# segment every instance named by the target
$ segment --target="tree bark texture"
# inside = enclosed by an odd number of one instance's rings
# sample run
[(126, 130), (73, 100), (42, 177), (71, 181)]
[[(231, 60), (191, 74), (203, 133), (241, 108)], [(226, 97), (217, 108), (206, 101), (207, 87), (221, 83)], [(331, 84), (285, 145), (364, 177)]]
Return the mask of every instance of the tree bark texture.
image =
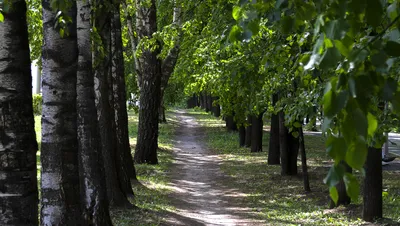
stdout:
[[(135, 155), (133, 160), (137, 163), (142, 163), (157, 164), (158, 162), (157, 154), (158, 144), (158, 132), (159, 128), (158, 121), (159, 117), (158, 110), (160, 103), (160, 99), (161, 71), (160, 62), (157, 56), (160, 49), (152, 50), (142, 47), (142, 53), (139, 59), (141, 83), (140, 92), (139, 122), (138, 129), (138, 134)], [(153, 34), (157, 31), (156, 10), (156, 5), (155, 0), (151, 0), (150, 5), (144, 2), (144, 0), (138, 0), (136, 3), (136, 29), (139, 41), (144, 38), (152, 38)]]
[(107, 192), (108, 201), (111, 206), (125, 206), (130, 204), (126, 196), (133, 196), (133, 193), (129, 178), (122, 164), (124, 157), (118, 151), (116, 144), (114, 112), (111, 106), (110, 99), (113, 99), (111, 80), (111, 61), (110, 57), (111, 53), (111, 11), (105, 7), (99, 7), (102, 5), (109, 4), (109, 2), (103, 1), (98, 1), (96, 6), (99, 10), (96, 15), (94, 26), (96, 27), (101, 40), (101, 44), (104, 50), (104, 55), (100, 52), (94, 52), (95, 88), (95, 100), (97, 111), (97, 116), (101, 141), (103, 159), (104, 163)]
[(252, 119), (251, 146), (251, 152), (262, 152), (262, 146), (263, 126), (263, 114), (258, 114), (260, 115), (252, 115)]
[(10, 11), (4, 14), (4, 21), (0, 23), (0, 225), (38, 225), (38, 200), (36, 156), (36, 152), (38, 148), (35, 135), (31, 88), (32, 81), (30, 67), (30, 55), (26, 17), (26, 2), (21, 0), (11, 1)]
[(299, 147), (299, 142), (298, 138), (293, 137), (289, 132), (289, 131), (285, 125), (284, 113), (280, 111), (279, 116), (279, 138), (280, 144), (281, 166), (281, 175), (297, 175), (297, 159)]
[[(277, 114), (273, 114), (273, 112), (271, 116), (270, 137), (269, 142), (268, 163), (270, 165), (279, 165), (280, 163), (280, 148), (279, 143), (280, 145), (279, 138), (279, 115)], [(278, 100), (278, 95), (274, 94), (272, 98), (272, 103), (274, 107)]]
[(304, 189), (306, 192), (310, 192), (311, 191), (310, 187), (308, 170), (307, 163), (306, 153), (305, 148), (304, 138), (303, 127), (299, 128), (299, 150), (301, 154), (302, 169), (303, 177), (303, 183)]
[(96, 106), (95, 107), (94, 77), (92, 69), (91, 34), (91, 6), (88, 0), (78, 0), (77, 5), (78, 12), (77, 19), (77, 37), (79, 54), (78, 59), (77, 86), (77, 116), (79, 166), (82, 208), (83, 221), (85, 225), (112, 225), (109, 213), (106, 184), (105, 181), (103, 160), (100, 143), (100, 135), (98, 130)]
[(240, 147), (244, 147), (245, 144), (246, 130), (243, 124), (239, 126), (239, 145)]
[[(347, 205), (351, 203), (351, 199), (347, 194), (346, 187), (344, 182), (342, 178), (336, 186), (336, 188), (338, 192), (338, 200), (336, 204), (335, 203), (333, 200), (331, 200), (330, 207), (331, 208), (337, 207), (341, 205)], [(343, 161), (339, 163), (341, 164), (341, 165), (347, 173), (352, 173), (352, 168), (345, 162)]]
[(365, 174), (363, 194), (363, 220), (371, 222), (376, 219), (382, 218), (382, 202), (383, 204), (382, 197), (382, 162), (381, 149), (377, 148), (369, 147), (368, 152), (367, 159), (365, 165)]
[(58, 27), (55, 27), (55, 21), (56, 13), (51, 7), (50, 0), (42, 0), (43, 12), (43, 18), (44, 44), (42, 48), (42, 68), (43, 72), (42, 83), (43, 100), (42, 119), (42, 128), (41, 161), (42, 166), (41, 177), (41, 225), (79, 225), (81, 222), (81, 208), (79, 188), (78, 154), (77, 131), (76, 97), (77, 69), (78, 52), (77, 48), (76, 9), (76, 4), (72, 1), (72, 5), (67, 14), (72, 20), (65, 29), (70, 35), (61, 38)]
[(247, 117), (247, 124), (248, 124), (246, 128), (245, 145), (245, 147), (251, 147), (251, 142), (252, 138), (251, 140), (252, 134), (252, 127), (251, 123), (252, 117), (253, 116), (249, 115)]
[(121, 29), (120, 10), (119, 4), (115, 4), (113, 13), (111, 27), (112, 39), (112, 69), (113, 99), (117, 144), (116, 142), (117, 152), (123, 159), (123, 167), (130, 179), (136, 180), (136, 174), (133, 162), (129, 140), (128, 120), (126, 100), (126, 92), (125, 73), (123, 52), (122, 35)]

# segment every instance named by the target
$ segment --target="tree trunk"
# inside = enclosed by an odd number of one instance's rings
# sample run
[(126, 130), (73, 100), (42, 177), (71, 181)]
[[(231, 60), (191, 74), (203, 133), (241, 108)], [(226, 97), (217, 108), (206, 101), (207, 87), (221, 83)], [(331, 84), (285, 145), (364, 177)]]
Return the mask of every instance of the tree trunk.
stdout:
[[(157, 164), (158, 162), (157, 154), (158, 144), (158, 132), (159, 128), (158, 121), (159, 117), (158, 110), (160, 103), (160, 95), (161, 71), (160, 62), (157, 56), (160, 52), (158, 48), (154, 50), (150, 50), (149, 48), (142, 47), (141, 51), (142, 53), (139, 59), (140, 69), (140, 75), (142, 83), (140, 89), (140, 96), (139, 119), (138, 132), (136, 148), (134, 159), (136, 163), (142, 163)], [(153, 34), (157, 32), (156, 9), (156, 5), (155, 0), (151, 0), (150, 4), (145, 3), (144, 0), (138, 0), (136, 3), (136, 28), (139, 41), (144, 38), (148, 38), (151, 39)]]
[(199, 99), (200, 107), (201, 109), (205, 109), (205, 105), (203, 93), (202, 91), (199, 95)]
[(167, 123), (165, 112), (164, 100), (163, 95), (161, 101), (161, 102), (158, 109), (159, 113), (159, 123)]
[(226, 127), (229, 132), (232, 131), (237, 131), (237, 126), (233, 116), (225, 116), (226, 126)]
[(213, 99), (211, 95), (212, 94), (205, 96), (207, 97), (207, 101), (209, 112), (210, 110), (213, 115)]
[(114, 112), (111, 107), (110, 99), (112, 96), (112, 86), (109, 82), (111, 74), (111, 61), (110, 57), (111, 45), (111, 12), (105, 7), (100, 7), (105, 2), (100, 2), (96, 7), (103, 10), (98, 11), (98, 15), (95, 19), (95, 26), (100, 36), (104, 51), (104, 55), (100, 52), (94, 52), (95, 62), (95, 89), (97, 114), (99, 125), (99, 129), (101, 140), (102, 152), (104, 163), (107, 192), (107, 194), (110, 205), (121, 207), (130, 205), (127, 196), (133, 196), (133, 193), (128, 175), (123, 167), (124, 157), (119, 153), (116, 147)]
[(42, 56), (42, 68), (43, 72), (42, 83), (43, 99), (42, 122), (41, 161), (42, 166), (41, 177), (41, 225), (81, 225), (81, 210), (80, 205), (78, 159), (77, 126), (76, 104), (77, 62), (78, 58), (76, 28), (76, 6), (75, 2), (71, 2), (71, 7), (66, 14), (73, 20), (65, 29), (69, 35), (64, 38), (60, 37), (59, 30), (55, 28), (55, 21), (56, 13), (51, 7), (50, 0), (43, 0), (43, 35), (44, 42)]
[[(277, 114), (272, 114), (271, 117), (270, 137), (269, 142), (268, 163), (270, 165), (279, 165), (280, 163), (280, 156), (279, 127), (279, 115)], [(272, 102), (273, 106), (275, 106), (278, 100), (278, 95), (274, 94), (272, 98)]]
[(301, 154), (302, 169), (303, 177), (303, 181), (304, 189), (306, 192), (310, 192), (311, 191), (310, 187), (308, 171), (306, 154), (305, 147), (304, 138), (303, 129), (302, 126), (299, 130), (299, 150)]
[(31, 87), (32, 81), (30, 67), (30, 55), (26, 17), (26, 2), (21, 0), (11, 1), (10, 12), (4, 13), (4, 21), (0, 23), (0, 126), (0, 157), (1, 161), (0, 168), (0, 225), (38, 225), (38, 200), (36, 156), (36, 152), (38, 148), (35, 136), (34, 125), (34, 119), (32, 105), (32, 92)]
[[(213, 113), (215, 117), (220, 117), (221, 113), (220, 105), (218, 104), (216, 104), (212, 106), (213, 108)], [(213, 100), (215, 100), (215, 101), (219, 99), (218, 97), (214, 97)]]
[(92, 70), (92, 61), (91, 42), (90, 38), (91, 34), (91, 6), (88, 0), (79, 0), (77, 3), (78, 12), (77, 21), (77, 35), (79, 56), (78, 61), (77, 84), (77, 119), (79, 166), (82, 207), (82, 211), (83, 221), (85, 225), (112, 225), (109, 212), (104, 175), (104, 168), (100, 143), (100, 135), (98, 131), (97, 118), (97, 114), (95, 105), (94, 82), (94, 78)]
[(210, 112), (211, 108), (210, 107), (210, 102), (209, 95), (207, 95), (207, 92), (204, 92), (203, 99), (204, 97), (204, 102), (205, 110), (206, 112)]
[(379, 218), (382, 218), (382, 164), (381, 160), (382, 158), (381, 153), (381, 149), (377, 148), (369, 147), (368, 152), (367, 159), (365, 165), (365, 172), (363, 200), (363, 220), (371, 222), (372, 221)]
[(263, 114), (259, 114), (257, 117), (257, 115), (253, 115), (252, 117), (252, 121), (251, 144), (251, 152), (262, 152), (262, 145), (263, 127), (263, 119), (262, 121)]
[(239, 126), (239, 145), (240, 147), (244, 147), (245, 143), (246, 134), (246, 130), (243, 124)]
[(126, 173), (130, 179), (137, 180), (129, 140), (128, 119), (126, 101), (126, 94), (125, 73), (123, 52), (122, 35), (121, 29), (120, 10), (119, 4), (114, 4), (114, 12), (111, 20), (112, 62), (112, 79), (113, 103), (115, 120), (117, 144), (116, 142), (117, 152), (123, 159), (123, 167), (125, 172), (120, 172), (124, 174)]
[(298, 142), (298, 138), (293, 137), (289, 132), (289, 131), (285, 125), (284, 113), (280, 111), (279, 116), (279, 134), (281, 162), (281, 175), (297, 175), (297, 159), (299, 146)]
[[(331, 208), (337, 207), (341, 205), (347, 205), (351, 203), (351, 199), (347, 194), (346, 187), (344, 182), (342, 178), (336, 186), (336, 188), (338, 192), (338, 200), (336, 204), (333, 200), (331, 200), (330, 207)], [(341, 166), (345, 169), (345, 172), (350, 173), (352, 173), (352, 169), (346, 162), (342, 161), (341, 163), (340, 161)]]
[(245, 147), (251, 147), (252, 133), (252, 123), (251, 119), (252, 119), (251, 115), (249, 115), (247, 116), (247, 120), (248, 126), (246, 128), (245, 145)]

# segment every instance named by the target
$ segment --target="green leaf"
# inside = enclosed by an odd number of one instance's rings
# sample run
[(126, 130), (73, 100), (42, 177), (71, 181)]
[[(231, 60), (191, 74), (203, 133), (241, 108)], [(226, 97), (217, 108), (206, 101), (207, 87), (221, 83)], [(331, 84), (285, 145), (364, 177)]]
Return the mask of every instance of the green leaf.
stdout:
[(368, 131), (368, 121), (366, 115), (360, 110), (362, 109), (357, 108), (352, 112), (354, 121), (355, 128), (358, 134), (365, 138), (367, 137)]
[(234, 6), (232, 11), (232, 15), (235, 20), (237, 20), (241, 17), (240, 16), (241, 7), (237, 6)]
[(350, 144), (348, 150), (346, 154), (346, 161), (348, 165), (355, 169), (360, 170), (361, 170), (365, 162), (367, 155), (367, 144), (360, 138), (358, 138)]
[(283, 18), (282, 23), (283, 23), (282, 28), (283, 33), (287, 34), (291, 32), (294, 28), (295, 23), (294, 18), (290, 17), (291, 16), (287, 16)]
[(334, 159), (335, 163), (336, 164), (340, 163), (340, 161), (344, 160), (346, 155), (347, 146), (344, 138), (342, 137), (336, 138), (338, 137), (330, 136), (327, 141), (327, 151), (329, 155), (330, 156)]
[(369, 112), (367, 116), (368, 124), (368, 134), (369, 136), (373, 136), (377, 128), (378, 124), (376, 117), (370, 113)]
[(324, 70), (327, 70), (332, 68), (336, 68), (338, 64), (338, 62), (341, 58), (341, 55), (337, 48), (333, 47), (334, 48), (328, 48), (322, 57), (322, 60), (320, 64), (320, 68)]
[(336, 188), (337, 187), (332, 186), (334, 187), (330, 187), (329, 192), (330, 192), (330, 196), (334, 202), (336, 205), (338, 201), (339, 196), (338, 193), (338, 192)]
[(247, 26), (247, 27), (252, 33), (252, 35), (256, 35), (259, 31), (259, 21), (257, 20), (252, 20)]
[(400, 43), (392, 41), (388, 41), (386, 44), (386, 46), (384, 48), (385, 52), (390, 56), (396, 57), (400, 56)]
[(367, 23), (374, 27), (378, 27), (380, 25), (382, 18), (383, 12), (383, 8), (380, 0), (367, 0), (366, 3), (367, 1), (366, 13)]
[(355, 98), (357, 97), (356, 90), (356, 85), (355, 81), (353, 77), (350, 77), (348, 81), (349, 90), (352, 97)]
[(0, 22), (3, 22), (4, 21), (4, 17), (2, 13), (0, 11)]
[(334, 40), (335, 46), (343, 56), (348, 57), (349, 57), (350, 53), (350, 51), (342, 42), (338, 40)]
[(331, 167), (327, 175), (324, 179), (324, 183), (328, 185), (329, 187), (333, 187), (337, 185), (339, 182), (343, 174), (343, 170), (342, 170), (338, 167), (335, 165)]
[(302, 126), (303, 125), (299, 122), (297, 121), (293, 123), (293, 126), (297, 128), (301, 128)]
[(360, 188), (360, 186), (356, 178), (353, 174), (349, 173), (345, 173), (344, 177), (343, 178), (346, 188), (346, 191), (348, 195), (353, 201), (357, 201), (359, 196)]
[(239, 41), (242, 31), (240, 27), (236, 25), (234, 25), (231, 30), (229, 34), (229, 39), (232, 43), (233, 42)]

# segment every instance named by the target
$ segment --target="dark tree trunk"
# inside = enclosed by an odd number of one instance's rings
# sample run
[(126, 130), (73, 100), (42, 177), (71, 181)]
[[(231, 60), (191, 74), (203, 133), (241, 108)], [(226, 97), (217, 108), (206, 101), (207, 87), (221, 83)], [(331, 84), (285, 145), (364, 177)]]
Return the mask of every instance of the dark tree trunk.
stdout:
[[(159, 59), (157, 57), (159, 53), (159, 49), (153, 50), (143, 47), (141, 48), (142, 53), (139, 59), (141, 83), (140, 92), (139, 122), (136, 149), (134, 159), (136, 163), (158, 164), (157, 152), (158, 146), (158, 133), (159, 127), (158, 118), (159, 120), (158, 108), (160, 104), (161, 68)], [(144, 0), (138, 0), (136, 3), (136, 28), (139, 41), (144, 38), (148, 38), (151, 39), (153, 34), (157, 31), (156, 8), (155, 0), (151, 0), (150, 4), (144, 3)]]
[(371, 222), (376, 219), (382, 218), (382, 167), (381, 158), (382, 160), (381, 151), (383, 151), (379, 148), (368, 147), (368, 152), (367, 159), (365, 165), (365, 174), (363, 194), (363, 220)]
[(38, 196), (37, 181), (36, 152), (38, 148), (35, 136), (33, 111), (32, 106), (32, 92), (31, 87), (32, 81), (30, 67), (30, 55), (26, 17), (26, 6), (25, 1), (20, 0), (10, 1), (11, 5), (9, 12), (4, 13), (4, 21), (0, 23), (0, 126), (0, 214), (0, 225), (14, 225), (29, 226), (38, 224)]
[(120, 174), (127, 174), (130, 179), (137, 180), (129, 141), (128, 123), (128, 119), (126, 101), (126, 94), (125, 73), (123, 51), (122, 37), (120, 15), (120, 9), (119, 4), (114, 4), (114, 12), (111, 20), (112, 60), (112, 80), (113, 102), (116, 131), (116, 146), (118, 155), (122, 156), (123, 164), (123, 170), (126, 172), (120, 172)]
[(244, 147), (245, 146), (246, 130), (243, 124), (239, 126), (239, 145), (240, 147)]
[(251, 147), (252, 133), (252, 119), (251, 115), (248, 115), (247, 118), (247, 122), (248, 126), (246, 128), (245, 145), (245, 147)]
[[(279, 165), (280, 163), (280, 156), (279, 127), (279, 115), (277, 114), (272, 114), (271, 117), (270, 137), (269, 142), (268, 163), (270, 165)], [(278, 100), (278, 95), (274, 94), (272, 98), (272, 102), (273, 106), (275, 106)]]
[(189, 99), (188, 97), (187, 103), (187, 107), (188, 109), (193, 108), (197, 106), (197, 97), (194, 93), (193, 96), (192, 95)]
[(202, 91), (199, 95), (199, 100), (200, 108), (205, 109), (205, 104), (203, 92)]
[(109, 212), (104, 174), (104, 168), (100, 143), (100, 135), (98, 131), (96, 106), (95, 105), (94, 80), (92, 69), (92, 61), (91, 42), (90, 38), (91, 34), (91, 6), (87, 0), (79, 0), (77, 3), (78, 12), (77, 21), (77, 36), (79, 56), (78, 61), (77, 84), (77, 120), (79, 163), (80, 182), (81, 192), (83, 224), (88, 225), (112, 225)]
[(293, 137), (289, 132), (289, 131), (285, 125), (284, 113), (280, 111), (279, 116), (279, 134), (281, 162), (281, 175), (297, 175), (297, 158), (298, 154), (299, 144), (298, 138)]
[(210, 112), (211, 108), (210, 107), (210, 103), (209, 94), (208, 96), (207, 92), (204, 92), (203, 96), (205, 109), (206, 112)]
[(159, 113), (159, 123), (167, 123), (165, 111), (164, 101), (164, 97), (163, 99), (162, 97), (161, 102), (158, 109)]
[[(219, 104), (215, 104), (211, 107), (213, 107), (213, 113), (215, 117), (220, 117), (221, 113), (220, 105)], [(214, 97), (213, 100), (214, 100), (213, 102), (218, 100), (219, 99), (218, 97)]]
[(237, 126), (233, 116), (225, 116), (226, 126), (227, 130), (230, 131), (237, 131)]
[(311, 191), (310, 187), (308, 170), (307, 163), (307, 162), (304, 139), (303, 129), (302, 126), (299, 130), (299, 150), (301, 154), (302, 169), (303, 177), (303, 181), (304, 189), (306, 192), (310, 192)]
[(259, 114), (257, 117), (257, 115), (253, 115), (252, 118), (252, 123), (251, 142), (251, 152), (262, 152), (262, 145), (263, 127), (263, 122), (262, 117), (263, 119), (263, 114)]
[(115, 124), (115, 118), (110, 99), (113, 99), (111, 79), (111, 61), (110, 57), (111, 53), (111, 13), (106, 7), (102, 6), (106, 3), (101, 1), (96, 7), (102, 10), (97, 11), (95, 22), (95, 26), (100, 36), (104, 51), (104, 55), (99, 52), (94, 52), (95, 60), (95, 88), (97, 115), (99, 124), (99, 128), (104, 165), (108, 200), (109, 200), (110, 205), (119, 207), (131, 205), (130, 204), (126, 196), (133, 196), (133, 193), (128, 175), (124, 168), (124, 156), (120, 153), (116, 147)]
[(207, 95), (207, 103), (209, 111), (211, 111), (213, 114), (213, 99), (211, 95)]
[[(338, 192), (338, 200), (336, 204), (335, 203), (333, 200), (331, 200), (330, 207), (331, 208), (337, 207), (341, 205), (349, 205), (351, 202), (351, 198), (347, 195), (345, 183), (344, 182), (342, 178), (339, 183), (336, 186), (336, 188)], [(340, 164), (344, 169), (346, 173), (352, 173), (352, 168), (345, 162), (343, 160)]]
[(50, 0), (42, 0), (43, 12), (43, 35), (44, 42), (42, 56), (42, 66), (43, 72), (42, 83), (43, 99), (42, 122), (41, 161), (42, 166), (41, 177), (41, 225), (81, 225), (81, 208), (79, 189), (78, 153), (77, 132), (76, 95), (77, 71), (78, 49), (77, 51), (76, 6), (75, 1), (71, 2), (71, 6), (66, 15), (72, 19), (72, 23), (69, 23), (65, 30), (70, 34), (66, 37), (62, 38), (59, 33), (59, 29), (55, 29), (55, 22), (56, 12), (51, 7)]

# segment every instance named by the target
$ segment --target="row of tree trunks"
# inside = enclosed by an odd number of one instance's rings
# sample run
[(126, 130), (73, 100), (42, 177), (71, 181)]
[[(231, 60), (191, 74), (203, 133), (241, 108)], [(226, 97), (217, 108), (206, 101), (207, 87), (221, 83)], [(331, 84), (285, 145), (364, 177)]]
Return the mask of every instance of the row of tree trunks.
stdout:
[[(109, 204), (113, 206), (129, 206), (128, 197), (133, 197), (133, 192), (129, 178), (134, 172), (128, 172), (128, 168), (123, 163), (132, 159), (129, 147), (129, 156), (123, 154), (124, 152), (118, 148), (124, 148), (123, 144), (118, 146), (117, 135), (128, 135), (122, 131), (127, 131), (127, 125), (120, 124), (122, 119), (119, 115), (125, 113), (116, 113), (116, 110), (127, 111), (117, 101), (123, 101), (123, 97), (119, 98), (113, 98), (123, 92), (115, 90), (115, 94), (112, 92), (114, 88), (113, 82), (119, 83), (115, 78), (113, 81), (112, 71), (117, 73), (114, 57), (110, 56), (116, 54), (116, 32), (114, 21), (112, 12), (106, 7), (99, 7), (106, 2), (99, 1), (97, 6), (98, 10), (94, 22), (101, 40), (104, 52), (94, 52), (95, 60), (95, 85), (96, 103), (101, 141), (103, 159), (105, 170), (106, 185)], [(114, 102), (118, 105), (114, 111)], [(119, 84), (115, 84), (117, 87), (122, 88)], [(118, 138), (121, 139), (130, 139), (128, 138)], [(124, 92), (123, 96), (127, 95)]]
[(189, 99), (188, 97), (187, 104), (187, 108), (189, 109), (194, 108), (199, 106), (198, 98), (196, 94), (193, 94), (193, 97), (192, 95)]
[(82, 210), (83, 224), (88, 225), (112, 225), (109, 213), (106, 184), (104, 177), (104, 168), (100, 142), (100, 134), (98, 130), (98, 125), (96, 108), (95, 104), (94, 77), (92, 69), (91, 34), (91, 8), (89, 1), (79, 0), (77, 3), (78, 14), (77, 19), (77, 37), (79, 57), (78, 58), (77, 85), (76, 89), (77, 95), (77, 121), (79, 162), (80, 194), (82, 198)]
[[(38, 148), (35, 136), (33, 111), (32, 106), (32, 92), (31, 88), (32, 82), (30, 67), (30, 55), (26, 17), (26, 6), (25, 1), (21, 0), (10, 1), (11, 6), (9, 12), (2, 12), (4, 15), (4, 21), (0, 23), (0, 128), (0, 216), (0, 225), (38, 225), (38, 200), (36, 154)], [(56, 154), (61, 152), (55, 150)]]

